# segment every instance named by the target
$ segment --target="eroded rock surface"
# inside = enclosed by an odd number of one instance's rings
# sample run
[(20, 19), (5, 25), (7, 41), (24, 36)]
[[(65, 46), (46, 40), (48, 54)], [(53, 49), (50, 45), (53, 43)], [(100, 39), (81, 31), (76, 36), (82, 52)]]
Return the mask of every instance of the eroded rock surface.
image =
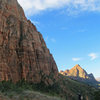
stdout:
[(0, 0), (0, 81), (5, 80), (11, 80), (14, 82), (16, 82), (22, 79), (24, 79), (28, 81), (31, 81), (35, 83), (39, 83), (39, 82), (43, 81), (47, 84), (53, 84), (54, 80), (56, 80), (58, 75), (58, 70), (55, 62), (46, 45), (42, 36), (37, 30), (35, 26), (28, 20), (26, 18), (23, 10), (18, 3), (17, 0)]

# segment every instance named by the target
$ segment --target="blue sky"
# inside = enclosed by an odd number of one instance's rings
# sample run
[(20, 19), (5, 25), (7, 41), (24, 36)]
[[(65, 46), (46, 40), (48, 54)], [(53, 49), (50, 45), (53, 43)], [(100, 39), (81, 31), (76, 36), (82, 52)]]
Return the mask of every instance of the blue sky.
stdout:
[(50, 51), (53, 55), (56, 62), (59, 70), (63, 70), (72, 68), (74, 65), (79, 64), (89, 73), (93, 73), (95, 76), (96, 77), (100, 77), (100, 0), (54, 0), (18, 0), (24, 9), (26, 15), (28, 19), (29, 19), (37, 26), (38, 32), (39, 30), (42, 34), (46, 42), (47, 46), (50, 50)]

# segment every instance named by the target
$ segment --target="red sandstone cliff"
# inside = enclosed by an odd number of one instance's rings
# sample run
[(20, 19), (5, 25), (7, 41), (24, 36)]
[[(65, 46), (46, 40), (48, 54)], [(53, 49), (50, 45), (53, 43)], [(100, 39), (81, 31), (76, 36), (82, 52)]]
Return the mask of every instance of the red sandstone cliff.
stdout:
[(26, 18), (23, 10), (18, 3), (17, 0), (0, 0), (0, 81), (5, 80), (11, 80), (14, 82), (16, 82), (22, 79), (24, 79), (28, 81), (31, 81), (35, 83), (39, 83), (39, 82), (43, 81), (47, 84), (52, 84), (55, 79), (56, 81), (56, 79), (58, 75), (58, 70), (55, 62), (46, 45), (42, 36), (37, 30), (35, 26), (28, 20)]

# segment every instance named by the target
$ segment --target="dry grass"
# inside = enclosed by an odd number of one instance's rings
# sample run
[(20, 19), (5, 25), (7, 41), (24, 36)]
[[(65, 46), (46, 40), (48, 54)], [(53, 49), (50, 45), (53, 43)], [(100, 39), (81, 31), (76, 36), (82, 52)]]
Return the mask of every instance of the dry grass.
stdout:
[(0, 94), (0, 100), (63, 100), (61, 99), (56, 97), (52, 97), (38, 92), (30, 91), (24, 91), (24, 92), (20, 94), (16, 94), (13, 92), (14, 93), (10, 93), (9, 97), (5, 96), (2, 94)]

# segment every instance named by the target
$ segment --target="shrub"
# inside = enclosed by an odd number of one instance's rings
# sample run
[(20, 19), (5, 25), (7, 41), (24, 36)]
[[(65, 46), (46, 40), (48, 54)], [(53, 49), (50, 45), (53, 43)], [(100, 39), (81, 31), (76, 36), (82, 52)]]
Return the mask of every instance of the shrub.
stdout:
[(35, 84), (30, 82), (26, 82), (23, 78), (23, 80), (21, 80), (15, 84), (11, 81), (4, 81), (0, 82), (0, 90), (1, 92), (7, 94), (5, 95), (9, 95), (10, 92), (15, 92), (19, 94), (26, 90), (30, 90), (37, 91), (44, 93), (46, 93), (50, 95), (54, 95), (52, 96), (56, 95), (56, 96), (60, 94), (61, 89), (59, 84), (57, 83), (54, 84), (49, 86), (46, 86), (44, 82), (39, 82), (41, 83)]
[(94, 95), (95, 96), (95, 100), (100, 100), (100, 90), (98, 91), (96, 91)]

